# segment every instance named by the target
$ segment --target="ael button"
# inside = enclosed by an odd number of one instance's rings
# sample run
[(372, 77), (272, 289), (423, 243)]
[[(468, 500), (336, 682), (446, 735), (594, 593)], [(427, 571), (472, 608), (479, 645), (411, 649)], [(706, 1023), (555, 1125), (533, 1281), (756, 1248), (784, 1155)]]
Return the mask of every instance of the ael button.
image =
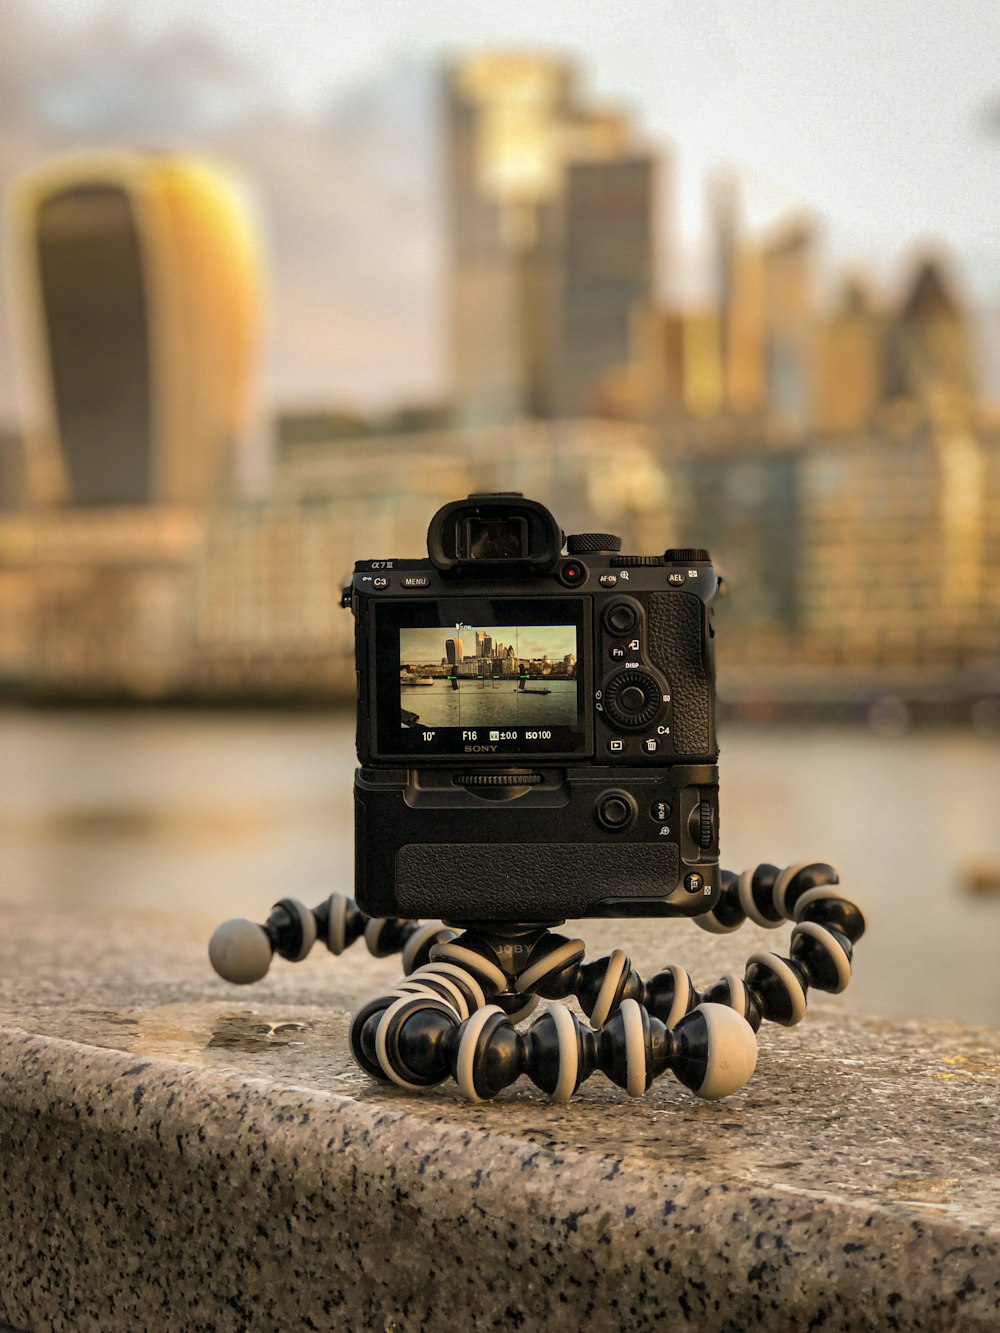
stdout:
[(636, 812), (635, 802), (629, 793), (622, 791), (607, 791), (598, 798), (595, 811), (596, 818), (601, 825), (610, 831), (618, 832), (626, 828), (634, 821)]

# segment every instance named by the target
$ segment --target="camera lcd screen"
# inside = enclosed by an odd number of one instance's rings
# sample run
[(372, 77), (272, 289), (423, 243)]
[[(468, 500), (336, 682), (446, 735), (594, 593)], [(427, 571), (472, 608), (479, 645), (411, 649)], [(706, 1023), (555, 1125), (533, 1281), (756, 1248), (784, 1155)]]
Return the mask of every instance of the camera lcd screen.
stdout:
[(378, 713), (379, 751), (387, 755), (482, 755), (579, 754), (586, 748), (588, 728), (585, 724), (581, 604), (576, 598), (563, 601), (454, 601), (418, 605), (380, 604), (377, 609)]

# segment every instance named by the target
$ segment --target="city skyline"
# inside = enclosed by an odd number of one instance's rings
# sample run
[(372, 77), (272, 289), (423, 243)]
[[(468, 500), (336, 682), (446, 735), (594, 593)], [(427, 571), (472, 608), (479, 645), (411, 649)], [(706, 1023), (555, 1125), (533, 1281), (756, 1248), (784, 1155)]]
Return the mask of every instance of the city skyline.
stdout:
[(439, 665), (448, 659), (445, 646), (448, 639), (458, 636), (464, 640), (466, 657), (474, 656), (469, 652), (470, 640), (474, 644), (476, 630), (492, 638), (494, 646), (500, 643), (514, 647), (518, 660), (540, 660), (547, 655), (551, 661), (562, 662), (566, 655), (577, 655), (577, 633), (574, 626), (546, 626), (542, 627), (502, 626), (410, 628), (400, 629), (400, 665)]
[[(591, 68), (600, 97), (623, 103), (649, 126), (652, 135), (675, 141), (683, 155), (680, 208), (683, 232), (695, 240), (703, 217), (702, 181), (719, 165), (741, 161), (759, 218), (810, 204), (850, 235), (891, 241), (925, 232), (954, 235), (959, 244), (988, 242), (982, 203), (1000, 197), (989, 145), (990, 113), (1000, 92), (993, 56), (1000, 26), (996, 6), (981, 0), (966, 5), (962, 20), (928, 0), (893, 9), (847, 0), (807, 14), (792, 0), (777, 0), (766, 11), (733, 3), (683, 11), (683, 22), (666, 23), (663, 4), (626, 0), (612, 12), (596, 0), (556, 3), (526, 15), (477, 1), (440, 0), (412, 12), (303, 3), (283, 19), (280, 45), (269, 41), (275, 11), (262, 0), (224, 0), (208, 9), (194, 0), (165, 0), (153, 10), (129, 3), (119, 8), (138, 45), (165, 42), (178, 30), (187, 31), (192, 48), (217, 52), (216, 82), (230, 95), (224, 104), (230, 119), (254, 101), (287, 107), (304, 121), (329, 113), (331, 106), (369, 111), (374, 89), (416, 65), (430, 66), (460, 50), (533, 48), (577, 57)], [(111, 9), (108, 0), (38, 0), (38, 15), (58, 19), (61, 33), (80, 38)], [(872, 133), (871, 99), (892, 113), (878, 133)], [(986, 193), (957, 189), (974, 172)], [(866, 137), (871, 142), (868, 156), (856, 152)], [(963, 139), (966, 151), (959, 160), (954, 150)], [(776, 73), (785, 85), (774, 91)], [(927, 189), (932, 178), (944, 188)]]
[[(111, 13), (103, 0), (27, 5), (3, 0), (8, 40), (0, 51), (0, 86), (7, 88), (1, 179), (53, 153), (105, 144), (195, 145), (236, 162), (252, 181), (268, 217), (275, 264), (269, 297), (275, 326), (264, 365), (265, 394), (271, 401), (305, 405), (333, 401), (371, 410), (439, 397), (447, 387), (440, 154), (437, 150), (439, 65), (459, 52), (511, 47), (548, 51), (580, 63), (593, 101), (626, 112), (662, 165), (656, 241), (667, 262), (658, 276), (658, 295), (689, 305), (704, 301), (713, 286), (707, 191), (721, 170), (735, 170), (752, 230), (804, 209), (823, 222), (825, 284), (846, 265), (866, 270), (881, 300), (900, 289), (928, 241), (945, 247), (976, 306), (990, 392), (1000, 392), (1000, 253), (992, 221), (1000, 210), (994, 50), (1000, 12), (982, 3), (954, 15), (924, 2), (891, 11), (850, 3), (807, 14), (785, 2), (761, 15), (736, 5), (689, 13), (667, 28), (645, 5), (632, 3), (630, 24), (592, 4), (519, 15), (478, 6), (411, 16), (303, 7), (282, 19), (282, 41), (267, 41), (274, 18), (259, 5), (255, 20), (174, 0), (151, 11), (127, 4)], [(13, 416), (12, 361), (0, 330), (0, 422)], [(326, 28), (338, 34), (328, 45), (316, 41)]]

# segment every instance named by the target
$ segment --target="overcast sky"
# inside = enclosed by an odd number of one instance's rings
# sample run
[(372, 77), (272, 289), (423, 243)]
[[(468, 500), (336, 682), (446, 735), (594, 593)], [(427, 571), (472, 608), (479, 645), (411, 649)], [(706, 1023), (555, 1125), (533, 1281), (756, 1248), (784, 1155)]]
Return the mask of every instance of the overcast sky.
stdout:
[[(704, 180), (721, 163), (739, 163), (754, 214), (767, 215), (792, 204), (812, 208), (829, 222), (831, 250), (870, 261), (888, 261), (921, 237), (943, 238), (962, 253), (976, 283), (1000, 289), (1000, 133), (988, 134), (986, 107), (1000, 96), (1000, 4), (995, 0), (969, 0), (949, 5), (937, 0), (683, 0), (557, 0), (528, 4), (520, 0), (424, 0), (420, 3), (299, 0), (157, 0), (156, 5), (121, 5), (150, 31), (183, 25), (211, 31), (219, 43), (259, 69), (261, 81), (308, 113), (367, 80), (382, 78), (393, 59), (494, 44), (536, 44), (563, 49), (584, 58), (593, 88), (608, 100), (627, 103), (652, 136), (672, 141), (679, 157), (680, 226), (684, 237), (694, 239), (701, 231)], [(105, 9), (107, 0), (34, 0), (68, 18)]]
[[(435, 73), (442, 58), (490, 46), (531, 46), (566, 53), (581, 65), (582, 98), (624, 106), (665, 165), (659, 223), (661, 292), (689, 303), (710, 291), (705, 205), (707, 182), (724, 167), (737, 169), (750, 225), (762, 229), (793, 210), (810, 211), (822, 225), (822, 274), (828, 291), (847, 267), (865, 268), (885, 301), (896, 301), (919, 251), (931, 243), (951, 255), (957, 288), (984, 310), (1000, 308), (1000, 0), (824, 0), (548, 1), (442, 0), (405, 4), (392, 0), (210, 0), (0, 0), (0, 190), (12, 173), (50, 153), (113, 142), (207, 149), (237, 164), (257, 193), (270, 263), (264, 393), (269, 402), (374, 408), (446, 395), (450, 385), (443, 301), (444, 258)], [(12, 403), (11, 360), (0, 310), (0, 420)], [(985, 379), (1000, 386), (1000, 317), (993, 315), (994, 341)]]

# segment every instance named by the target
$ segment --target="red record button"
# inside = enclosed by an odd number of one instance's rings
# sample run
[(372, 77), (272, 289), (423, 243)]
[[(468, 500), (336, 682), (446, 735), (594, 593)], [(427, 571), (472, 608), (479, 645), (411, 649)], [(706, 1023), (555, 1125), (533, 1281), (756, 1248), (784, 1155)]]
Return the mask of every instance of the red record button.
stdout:
[(586, 568), (581, 562), (574, 560), (566, 560), (560, 568), (559, 577), (567, 586), (576, 586), (581, 585), (585, 582), (587, 574)]

